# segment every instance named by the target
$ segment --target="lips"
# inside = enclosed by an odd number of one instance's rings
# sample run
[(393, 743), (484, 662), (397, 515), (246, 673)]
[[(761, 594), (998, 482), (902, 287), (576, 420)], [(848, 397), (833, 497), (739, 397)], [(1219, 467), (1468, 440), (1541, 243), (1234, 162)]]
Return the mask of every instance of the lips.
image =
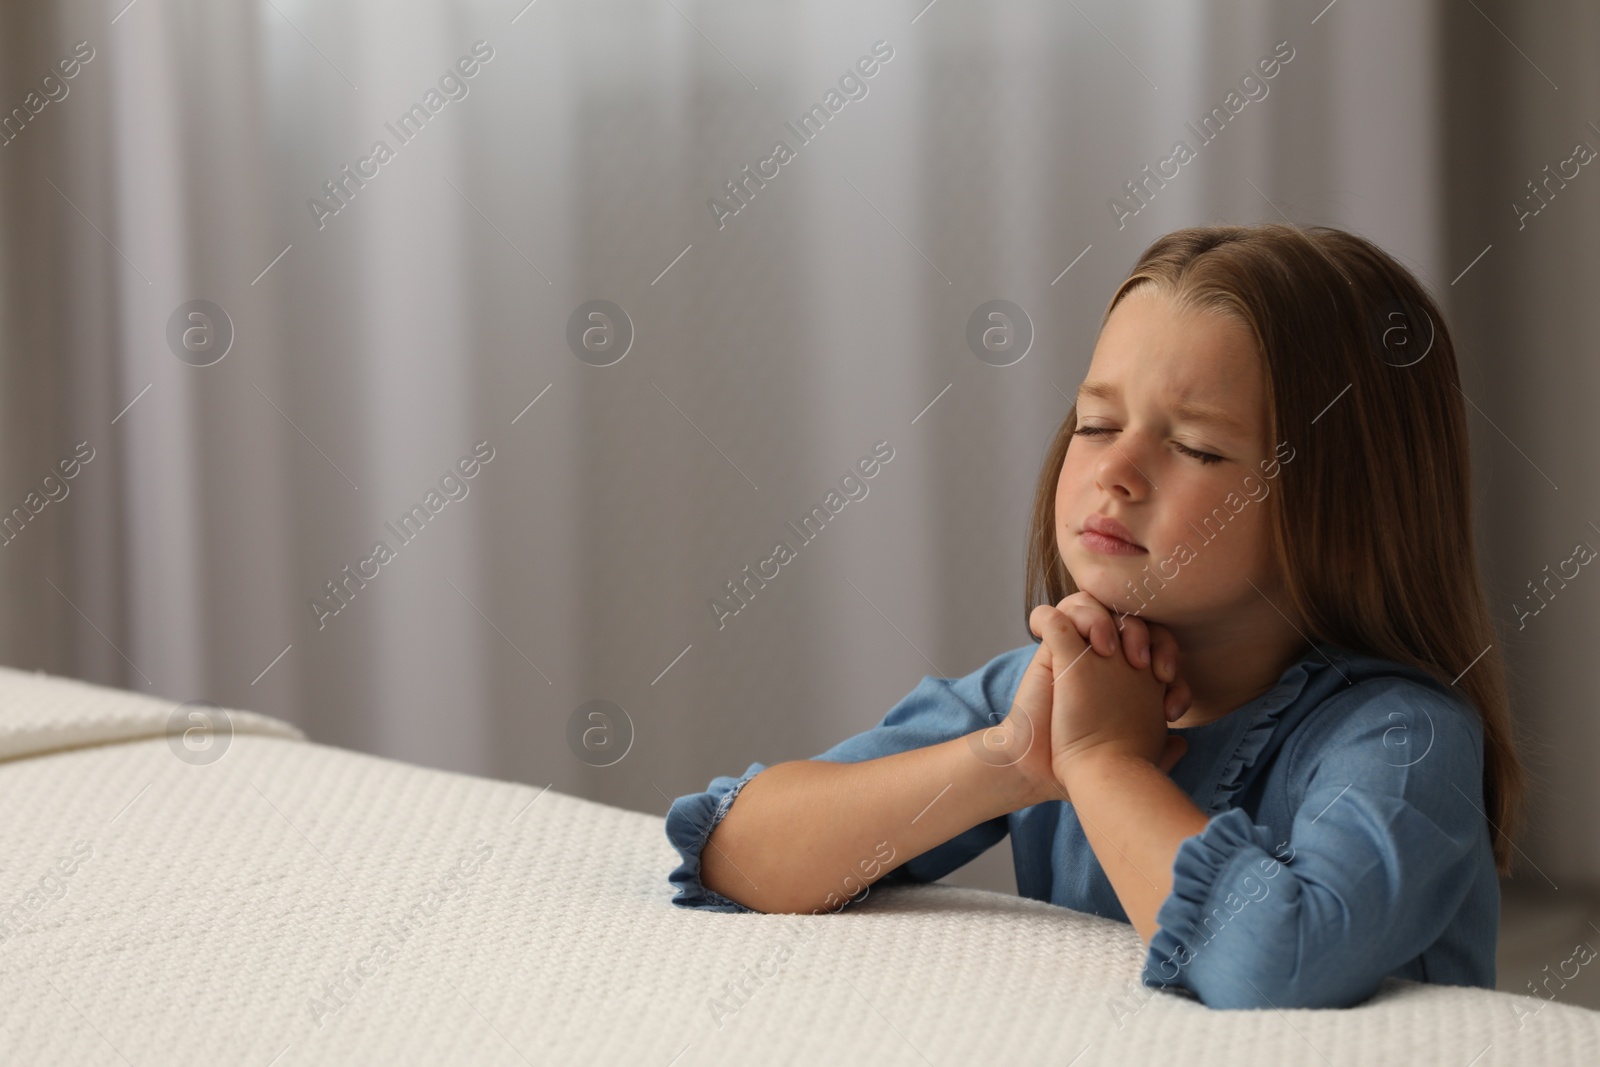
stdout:
[(1104, 551), (1110, 551), (1122, 553), (1145, 552), (1145, 548), (1136, 541), (1128, 528), (1116, 520), (1100, 514), (1091, 514), (1083, 520), (1080, 536), (1085, 542)]

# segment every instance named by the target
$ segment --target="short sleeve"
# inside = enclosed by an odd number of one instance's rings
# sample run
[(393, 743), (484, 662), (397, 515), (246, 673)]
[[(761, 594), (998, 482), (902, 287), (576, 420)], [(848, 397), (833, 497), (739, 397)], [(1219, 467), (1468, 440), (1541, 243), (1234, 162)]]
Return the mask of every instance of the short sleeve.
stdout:
[[(1182, 841), (1173, 860), (1173, 890), (1159, 908), (1143, 974), (1145, 985), (1184, 987), (1209, 1006), (1221, 1008), (1348, 1007), (1372, 996), (1384, 976), (1417, 956), (1439, 937), (1494, 854), (1482, 802), (1482, 732), (1476, 713), (1459, 700), (1415, 682), (1388, 678), (1357, 684), (1329, 703), (1290, 755), (1289, 770), (1306, 776), (1288, 840), (1275, 841), (1273, 831), (1239, 807), (1216, 814), (1200, 832)], [(1479, 931), (1492, 947), (1496, 930)]]
[[(858, 762), (941, 743), (999, 723), (1008, 713), (1017, 688), (1037, 646), (1029, 645), (998, 655), (978, 670), (958, 678), (924, 676), (912, 691), (898, 701), (875, 726), (842, 741), (813, 759), (831, 762)], [(707, 888), (700, 881), (701, 853), (713, 829), (724, 816), (744, 783), (767, 766), (756, 762), (740, 778), (724, 776), (713, 779), (707, 791), (676, 798), (667, 814), (666, 833), (683, 861), (668, 877), (679, 890), (672, 902), (681, 906), (721, 911), (753, 911)], [(882, 879), (885, 883), (934, 881), (955, 870), (1005, 838), (1009, 826), (1005, 816), (978, 825), (890, 870)]]

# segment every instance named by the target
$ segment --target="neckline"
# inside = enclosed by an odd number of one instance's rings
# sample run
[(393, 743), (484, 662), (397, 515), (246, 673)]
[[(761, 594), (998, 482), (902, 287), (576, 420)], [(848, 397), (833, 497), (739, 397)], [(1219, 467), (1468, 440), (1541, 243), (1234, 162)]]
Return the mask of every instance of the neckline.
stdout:
[(1255, 719), (1269, 704), (1275, 704), (1274, 710), (1293, 700), (1303, 688), (1308, 673), (1306, 669), (1315, 660), (1322, 663), (1330, 662), (1339, 657), (1340, 650), (1325, 642), (1313, 640), (1303, 654), (1285, 668), (1273, 685), (1257, 696), (1210, 722), (1188, 727), (1167, 727), (1170, 731), (1185, 737), (1209, 736), (1208, 732), (1220, 733), (1225, 724), (1231, 727), (1237, 726), (1243, 721)]

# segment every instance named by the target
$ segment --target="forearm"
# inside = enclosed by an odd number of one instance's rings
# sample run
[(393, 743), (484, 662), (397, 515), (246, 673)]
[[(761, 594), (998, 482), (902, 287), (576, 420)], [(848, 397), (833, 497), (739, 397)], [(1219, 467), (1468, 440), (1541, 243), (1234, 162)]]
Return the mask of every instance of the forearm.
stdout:
[(1149, 761), (1120, 756), (1107, 758), (1087, 758), (1072, 767), (1067, 777), (1073, 805), (1087, 838), (1133, 926), (1148, 945), (1157, 930), (1156, 914), (1172, 889), (1172, 867), (1181, 841), (1202, 831), (1210, 820), (1169, 776)]
[(890, 870), (978, 824), (1040, 801), (1013, 767), (997, 767), (979, 758), (965, 736), (938, 744), (850, 764), (803, 759), (767, 767), (746, 783), (709, 839), (701, 857), (701, 880), (708, 888), (761, 912), (812, 912), (857, 894)]

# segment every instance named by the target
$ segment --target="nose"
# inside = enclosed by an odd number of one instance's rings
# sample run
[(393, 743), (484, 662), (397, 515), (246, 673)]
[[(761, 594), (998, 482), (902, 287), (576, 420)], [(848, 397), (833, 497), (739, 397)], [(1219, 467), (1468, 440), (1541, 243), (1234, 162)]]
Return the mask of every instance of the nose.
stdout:
[(1133, 502), (1143, 500), (1154, 487), (1129, 452), (1129, 446), (1120, 441), (1112, 441), (1099, 458), (1094, 470), (1097, 487), (1109, 495)]

